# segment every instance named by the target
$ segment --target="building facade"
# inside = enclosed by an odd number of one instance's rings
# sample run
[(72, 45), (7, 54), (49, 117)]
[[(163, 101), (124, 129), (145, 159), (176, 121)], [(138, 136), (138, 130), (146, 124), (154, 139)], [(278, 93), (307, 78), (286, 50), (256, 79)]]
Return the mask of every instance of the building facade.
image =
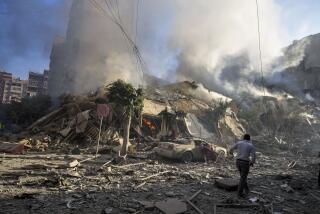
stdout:
[(10, 103), (10, 92), (12, 81), (12, 74), (4, 71), (0, 71), (0, 101), (3, 103)]
[(13, 77), (12, 73), (5, 72), (0, 70), (0, 102), (6, 104), (13, 102), (21, 102), (22, 98), (35, 96), (42, 95), (47, 95), (48, 91), (48, 79), (49, 73), (46, 69), (43, 74), (34, 72), (29, 72), (28, 80), (22, 80), (18, 78)]
[(27, 96), (31, 97), (33, 96), (42, 95), (46, 95), (48, 91), (48, 77), (49, 73), (46, 69), (43, 74), (38, 73), (34, 72), (29, 72), (28, 84), (27, 89)]
[(13, 78), (12, 81), (10, 91), (10, 102), (21, 102), (21, 101), (23, 97), (23, 80), (21, 80), (18, 78)]

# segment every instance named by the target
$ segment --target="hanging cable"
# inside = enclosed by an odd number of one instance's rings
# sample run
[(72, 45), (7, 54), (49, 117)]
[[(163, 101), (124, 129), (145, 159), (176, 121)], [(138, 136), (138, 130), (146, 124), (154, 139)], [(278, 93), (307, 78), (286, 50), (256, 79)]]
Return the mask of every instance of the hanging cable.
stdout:
[(136, 13), (135, 28), (135, 38), (134, 40), (137, 44), (138, 30), (138, 26), (139, 14), (139, 10), (140, 0), (137, 0), (136, 9)]
[(266, 96), (265, 87), (264, 79), (263, 66), (262, 56), (261, 43), (261, 37), (260, 26), (260, 22), (259, 7), (258, 0), (254, 0), (256, 1), (256, 7), (257, 23), (258, 40), (259, 53), (260, 63), (261, 80), (262, 85), (263, 89), (264, 96)]
[(127, 41), (132, 48), (133, 53), (136, 58), (138, 66), (137, 65), (137, 70), (141, 72), (142, 74), (142, 83), (144, 80), (144, 70), (147, 70), (147, 66), (142, 57), (139, 49), (137, 45), (134, 40), (130, 37), (123, 24), (122, 21), (117, 0), (113, 1), (104, 0), (105, 3), (107, 7), (107, 10), (98, 3), (97, 0), (90, 0), (89, 2), (100, 12), (101, 12), (114, 23), (117, 25)]

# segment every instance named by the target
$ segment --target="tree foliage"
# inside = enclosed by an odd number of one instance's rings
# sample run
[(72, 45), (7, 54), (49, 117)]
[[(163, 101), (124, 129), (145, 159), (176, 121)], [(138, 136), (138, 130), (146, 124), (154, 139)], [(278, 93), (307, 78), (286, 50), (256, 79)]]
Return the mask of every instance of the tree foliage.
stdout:
[(108, 87), (109, 92), (107, 96), (109, 102), (117, 104), (126, 108), (142, 110), (144, 97), (143, 92), (141, 88), (137, 89), (134, 88), (131, 84), (127, 83), (122, 80), (117, 80)]
[(15, 124), (23, 126), (27, 126), (29, 125), (41, 117), (48, 113), (49, 109), (51, 106), (51, 98), (48, 96), (37, 96), (33, 97), (25, 98), (20, 102), (12, 102), (11, 104), (7, 104), (3, 106), (3, 116), (6, 123), (11, 124)]

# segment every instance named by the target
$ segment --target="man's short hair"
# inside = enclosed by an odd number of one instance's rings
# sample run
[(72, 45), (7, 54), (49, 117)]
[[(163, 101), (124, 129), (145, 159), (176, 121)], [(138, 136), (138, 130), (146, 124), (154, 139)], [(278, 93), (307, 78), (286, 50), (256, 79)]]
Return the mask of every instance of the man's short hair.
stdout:
[(243, 137), (243, 141), (244, 140), (250, 141), (250, 135), (249, 134), (245, 134)]

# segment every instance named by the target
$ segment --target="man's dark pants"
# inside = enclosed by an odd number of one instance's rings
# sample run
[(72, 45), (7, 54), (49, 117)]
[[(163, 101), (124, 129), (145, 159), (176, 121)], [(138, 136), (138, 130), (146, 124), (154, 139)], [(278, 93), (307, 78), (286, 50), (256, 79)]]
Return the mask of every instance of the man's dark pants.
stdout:
[(238, 190), (238, 195), (242, 196), (243, 194), (244, 189), (245, 191), (245, 193), (249, 193), (249, 190), (247, 182), (247, 177), (249, 172), (250, 166), (249, 161), (237, 159), (236, 164), (238, 170), (240, 174), (240, 180)]

